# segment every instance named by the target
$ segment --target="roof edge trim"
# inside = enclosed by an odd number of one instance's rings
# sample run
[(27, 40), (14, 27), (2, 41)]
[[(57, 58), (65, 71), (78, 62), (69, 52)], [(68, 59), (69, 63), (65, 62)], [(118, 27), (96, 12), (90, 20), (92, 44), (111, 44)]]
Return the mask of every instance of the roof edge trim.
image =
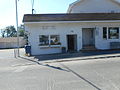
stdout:
[(42, 24), (47, 23), (85, 23), (94, 22), (92, 23), (97, 22), (101, 22), (99, 23), (106, 22), (119, 22), (120, 24), (120, 20), (101, 20), (97, 21), (93, 20), (95, 21), (49, 21), (37, 22), (24, 22), (24, 24), (28, 24), (39, 23), (44, 23)]

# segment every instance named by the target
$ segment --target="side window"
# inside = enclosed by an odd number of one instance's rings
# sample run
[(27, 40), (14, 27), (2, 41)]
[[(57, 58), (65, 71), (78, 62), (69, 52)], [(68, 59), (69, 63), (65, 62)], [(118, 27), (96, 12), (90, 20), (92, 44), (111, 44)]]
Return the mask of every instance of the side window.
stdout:
[(61, 44), (60, 41), (60, 36), (58, 35), (51, 35), (50, 38), (50, 45), (60, 45)]
[(107, 39), (107, 27), (103, 27), (103, 39)]
[(39, 42), (40, 44), (38, 45), (43, 46), (49, 45), (49, 35), (40, 35), (39, 38)]
[(111, 27), (109, 28), (108, 29), (109, 35), (109, 39), (119, 39), (119, 28), (117, 27)]

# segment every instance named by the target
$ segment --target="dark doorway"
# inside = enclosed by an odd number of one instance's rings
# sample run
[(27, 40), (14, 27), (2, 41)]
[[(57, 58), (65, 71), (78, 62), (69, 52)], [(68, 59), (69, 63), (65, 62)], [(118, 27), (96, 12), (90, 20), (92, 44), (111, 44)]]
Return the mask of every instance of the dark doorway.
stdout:
[(77, 35), (67, 35), (67, 39), (68, 51), (76, 51), (77, 49)]

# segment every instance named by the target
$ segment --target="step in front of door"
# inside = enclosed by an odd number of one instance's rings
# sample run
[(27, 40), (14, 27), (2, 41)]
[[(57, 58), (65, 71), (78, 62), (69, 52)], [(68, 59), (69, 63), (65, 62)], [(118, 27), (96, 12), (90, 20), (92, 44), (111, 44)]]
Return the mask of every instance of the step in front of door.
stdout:
[(83, 46), (82, 50), (80, 51), (96, 51), (97, 49), (96, 50), (95, 46)]

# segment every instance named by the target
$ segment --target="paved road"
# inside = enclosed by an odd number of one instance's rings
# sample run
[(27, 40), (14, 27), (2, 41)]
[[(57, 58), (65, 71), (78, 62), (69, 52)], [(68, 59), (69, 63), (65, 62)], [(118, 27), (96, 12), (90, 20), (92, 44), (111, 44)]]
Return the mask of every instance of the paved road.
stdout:
[[(5, 58), (14, 58), (16, 54), (17, 57), (17, 49), (0, 49), (0, 59)], [(24, 48), (20, 48), (19, 51), (21, 56), (22, 54), (22, 56), (25, 55), (25, 51)]]
[[(15, 59), (14, 49), (3, 49), (1, 50), (0, 51), (0, 67), (7, 67), (19, 65), (28, 64), (33, 64), (34, 62), (29, 61), (31, 60), (23, 59), (24, 57), (25, 59), (25, 54), (24, 49), (20, 49), (20, 56), (22, 57), (16, 58)], [(29, 59), (32, 59), (34, 57), (29, 57)], [(17, 50), (15, 50), (16, 52), (17, 54)], [(27, 57), (26, 56), (26, 58), (27, 58)]]
[(9, 58), (13, 58), (14, 56), (14, 49), (1, 49), (0, 52), (0, 59)]
[[(19, 58), (20, 59), (9, 58), (5, 57), (7, 58), (1, 58), (0, 61), (0, 90), (120, 90), (120, 57), (106, 58), (98, 59), (76, 60), (78, 61), (61, 62), (51, 63), (39, 62), (39, 63), (35, 61)], [(3, 60), (7, 60), (5, 61), (3, 63)]]
[(5, 67), (1, 67), (0, 70), (0, 90), (120, 90), (120, 58), (111, 58), (113, 59), (99, 60), (81, 61), (67, 62), (57, 63), (53, 63), (47, 64), (43, 63), (27, 65), (21, 65)]

